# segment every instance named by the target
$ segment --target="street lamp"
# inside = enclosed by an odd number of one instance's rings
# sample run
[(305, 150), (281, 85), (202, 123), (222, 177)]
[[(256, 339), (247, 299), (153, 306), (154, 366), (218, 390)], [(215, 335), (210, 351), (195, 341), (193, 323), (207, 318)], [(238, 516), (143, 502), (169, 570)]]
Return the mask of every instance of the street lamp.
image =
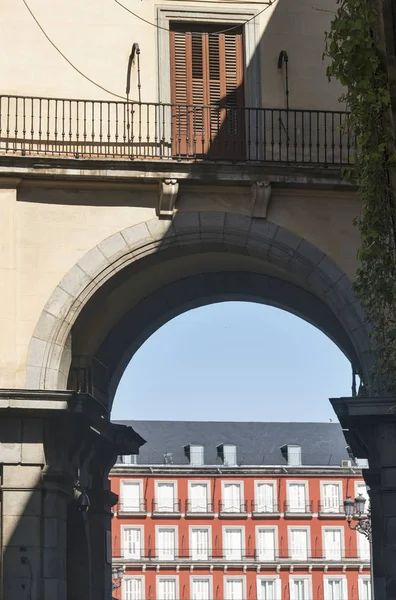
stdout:
[(112, 569), (112, 590), (118, 589), (121, 585), (124, 574), (125, 569), (125, 565), (121, 567), (116, 567)]
[[(349, 528), (363, 534), (368, 539), (371, 545), (372, 537), (370, 506), (365, 515), (364, 510), (366, 501), (363, 495), (359, 494), (354, 500), (348, 496), (344, 502), (344, 509)], [(356, 526), (351, 524), (353, 519), (357, 520)]]

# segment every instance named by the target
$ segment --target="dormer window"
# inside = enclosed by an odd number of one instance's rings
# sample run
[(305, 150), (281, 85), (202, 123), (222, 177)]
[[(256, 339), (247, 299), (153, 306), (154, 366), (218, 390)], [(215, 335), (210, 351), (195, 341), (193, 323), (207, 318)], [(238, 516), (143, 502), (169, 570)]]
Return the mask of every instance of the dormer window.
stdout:
[(232, 467), (233, 466), (237, 466), (237, 459), (236, 446), (229, 444), (222, 444), (217, 447), (218, 456), (222, 459), (224, 466)]
[(285, 445), (281, 447), (281, 451), (287, 460), (288, 466), (301, 466), (302, 462), (301, 451), (301, 446), (297, 445)]
[(184, 447), (185, 454), (189, 461), (191, 466), (200, 466), (204, 464), (204, 445), (190, 444)]

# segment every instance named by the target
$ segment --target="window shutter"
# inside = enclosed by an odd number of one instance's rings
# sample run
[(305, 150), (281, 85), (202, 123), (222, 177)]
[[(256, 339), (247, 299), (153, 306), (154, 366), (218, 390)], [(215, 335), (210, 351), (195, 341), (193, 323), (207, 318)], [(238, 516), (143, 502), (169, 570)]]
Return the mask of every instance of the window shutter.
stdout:
[(275, 556), (275, 534), (273, 530), (267, 530), (263, 529), (258, 531), (258, 544), (259, 560), (274, 560)]
[(176, 600), (176, 581), (173, 579), (161, 579), (159, 582), (159, 600)]
[(127, 578), (129, 579), (124, 579), (123, 584), (124, 594), (125, 600), (142, 600), (142, 583), (141, 579), (135, 578)]
[(191, 512), (198, 512), (202, 513), (207, 512), (208, 508), (208, 488), (206, 484), (192, 483), (190, 489)]
[(137, 559), (141, 559), (141, 530), (137, 528), (126, 528), (123, 533), (124, 543), (124, 556), (130, 558)]
[(192, 583), (192, 589), (193, 593), (192, 596), (192, 600), (210, 600), (210, 584), (208, 578), (205, 579), (194, 579)]
[(158, 546), (158, 558), (162, 559), (166, 559), (173, 560), (175, 557), (175, 529), (159, 529), (157, 534)]
[(192, 529), (192, 558), (196, 560), (208, 560), (209, 556), (208, 531), (207, 529)]
[(234, 578), (232, 579), (228, 579), (226, 584), (226, 588), (227, 600), (243, 600), (243, 580)]
[(263, 512), (274, 512), (274, 486), (270, 483), (261, 483), (257, 485), (257, 503), (256, 510)]
[(174, 483), (164, 483), (162, 482), (157, 484), (157, 497), (158, 511), (165, 512), (174, 512)]
[(121, 488), (121, 500), (123, 508), (133, 511), (139, 511), (140, 505), (140, 484), (137, 482), (129, 482), (123, 481)]

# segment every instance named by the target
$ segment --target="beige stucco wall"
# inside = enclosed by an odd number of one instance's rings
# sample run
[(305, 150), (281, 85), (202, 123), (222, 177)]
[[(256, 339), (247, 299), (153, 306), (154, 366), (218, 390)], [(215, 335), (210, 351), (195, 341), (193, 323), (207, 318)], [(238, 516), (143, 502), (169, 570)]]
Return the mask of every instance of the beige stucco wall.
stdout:
[[(29, 343), (43, 308), (57, 285), (79, 259), (103, 240), (129, 226), (155, 218), (156, 188), (140, 189), (126, 186), (118, 192), (113, 186), (106, 189), (58, 189), (45, 186), (21, 184), (19, 190), (7, 189), (1, 191), (0, 214), (1, 231), (0, 278), (2, 289), (0, 297), (0, 317), (2, 334), (0, 338), (0, 387), (24, 387), (25, 366)], [(357, 229), (352, 226), (352, 219), (359, 211), (359, 202), (351, 192), (275, 190), (270, 207), (269, 220), (308, 240), (334, 260), (347, 275), (353, 277), (356, 266), (356, 252), (359, 242)], [(178, 210), (226, 211), (249, 215), (251, 208), (249, 187), (199, 188), (181, 186)]]
[[(132, 44), (138, 41), (141, 52), (142, 100), (147, 101), (158, 101), (158, 73), (168, 62), (168, 57), (158, 58), (157, 29), (129, 14), (112, 0), (67, 0), (27, 0), (31, 9), (50, 38), (76, 67), (99, 84), (119, 95), (124, 96), (127, 64)], [(248, 78), (259, 78), (263, 105), (267, 107), (285, 107), (284, 74), (277, 67), (279, 52), (285, 49), (289, 54), (290, 106), (297, 108), (331, 109), (338, 108), (337, 98), (340, 90), (336, 84), (327, 82), (322, 57), (325, 33), (336, 4), (335, 0), (275, 0), (274, 4), (248, 25), (256, 30), (256, 51), (260, 59), (260, 73), (249, 72), (250, 64), (246, 66)], [(110, 99), (110, 96), (87, 81), (72, 68), (48, 42), (21, 0), (3, 0), (0, 4), (0, 52), (1, 92), (7, 94), (32, 95), (73, 98)], [(262, 2), (239, 2), (224, 0), (220, 2), (165, 0), (125, 0), (125, 5), (150, 22), (156, 23), (158, 7), (174, 7), (198, 12), (204, 8), (207, 13), (213, 10), (223, 11), (225, 23), (228, 16), (245, 11), (258, 13), (267, 5)], [(131, 98), (136, 97), (136, 73), (133, 74)]]

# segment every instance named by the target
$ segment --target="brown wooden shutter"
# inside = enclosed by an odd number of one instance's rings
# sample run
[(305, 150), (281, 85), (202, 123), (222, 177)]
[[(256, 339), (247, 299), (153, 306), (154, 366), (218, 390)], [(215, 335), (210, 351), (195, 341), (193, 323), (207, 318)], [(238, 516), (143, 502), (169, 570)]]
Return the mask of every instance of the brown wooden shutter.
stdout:
[[(236, 147), (236, 141), (229, 139), (230, 135), (236, 136), (237, 130), (236, 125), (241, 112), (234, 109), (243, 107), (243, 55), (242, 32), (217, 33), (213, 26), (196, 26), (192, 24), (177, 25), (170, 31), (171, 59), (171, 103), (178, 106), (173, 107), (173, 131), (174, 153), (179, 154), (207, 155), (211, 152), (224, 152), (231, 142)], [(224, 107), (230, 107), (231, 111)]]

